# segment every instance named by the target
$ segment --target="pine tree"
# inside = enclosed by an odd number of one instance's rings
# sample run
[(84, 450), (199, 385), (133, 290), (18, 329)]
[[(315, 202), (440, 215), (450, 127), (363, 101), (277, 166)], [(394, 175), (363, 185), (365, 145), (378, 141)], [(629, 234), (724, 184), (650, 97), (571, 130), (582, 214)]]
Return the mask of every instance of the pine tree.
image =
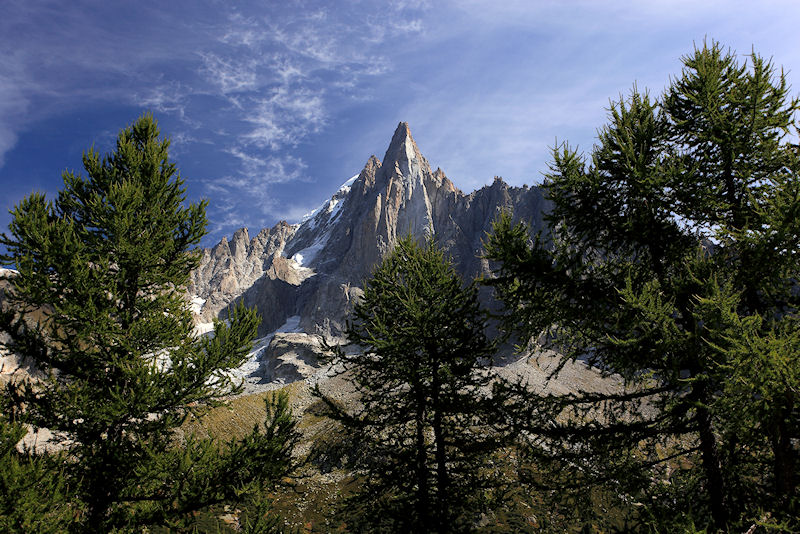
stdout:
[(285, 398), (275, 397), (268, 406), (270, 416), (264, 429), (256, 429), (242, 441), (223, 444), (191, 437), (181, 445), (174, 431), (188, 418), (240, 389), (229, 372), (241, 364), (255, 335), (258, 318), (254, 312), (240, 307), (232, 311), (228, 323), (216, 322), (213, 337), (194, 337), (191, 315), (184, 294), (190, 271), (197, 265), (198, 255), (192, 249), (206, 232), (205, 202), (185, 206), (184, 182), (168, 157), (169, 140), (160, 139), (156, 122), (147, 114), (119, 133), (115, 151), (103, 158), (92, 148), (82, 157), (88, 177), (64, 172), (64, 188), (53, 203), (36, 192), (13, 209), (9, 233), (0, 239), (8, 252), (1, 261), (18, 269), (7, 295), (8, 307), (3, 314), (2, 328), (13, 337), (8, 349), (30, 358), (47, 378), (9, 387), (14, 412), (33, 426), (47, 428), (65, 439), (66, 459), (60, 467), (68, 480), (72, 508), (78, 516), (72, 530), (98, 532), (147, 525), (184, 525), (191, 512), (212, 504), (239, 499), (283, 476), (289, 467), (294, 428)]
[(595, 481), (621, 496), (617, 503), (633, 518), (654, 520), (662, 528), (710, 527), (717, 530), (747, 525), (771, 512), (771, 518), (797, 518), (798, 390), (800, 383), (800, 347), (797, 342), (800, 163), (797, 146), (786, 140), (796, 125), (797, 99), (790, 98), (784, 74), (754, 52), (745, 64), (714, 42), (683, 58), (684, 71), (670, 84), (662, 98), (654, 100), (634, 87), (629, 97), (613, 103), (589, 162), (566, 144), (555, 148), (546, 187), (555, 208), (549, 216), (554, 245), (529, 237), (528, 230), (504, 217), (497, 223), (487, 249), (488, 258), (501, 262), (493, 282), (507, 308), (506, 324), (526, 339), (534, 335), (569, 359), (581, 357), (606, 372), (622, 375), (628, 387), (623, 393), (601, 395), (580, 393), (532, 399), (520, 386), (516, 415), (535, 446), (528, 450), (540, 461), (551, 460), (572, 473), (580, 486)]
[(406, 236), (366, 282), (363, 298), (356, 305), (346, 333), (349, 350), (339, 350), (335, 363), (357, 392), (357, 408), (337, 404), (316, 389), (344, 426), (351, 444), (357, 449), (357, 467), (366, 474), (360, 494), (345, 503), (348, 529), (371, 532), (451, 532), (471, 530), (474, 513), (480, 509), (480, 489), (493, 483), (482, 462), (504, 442), (490, 427), (496, 402), (486, 389), (489, 383), (488, 365), (497, 346), (486, 337), (486, 316), (479, 306), (475, 284), (464, 287), (460, 278), (431, 240), (423, 246)]

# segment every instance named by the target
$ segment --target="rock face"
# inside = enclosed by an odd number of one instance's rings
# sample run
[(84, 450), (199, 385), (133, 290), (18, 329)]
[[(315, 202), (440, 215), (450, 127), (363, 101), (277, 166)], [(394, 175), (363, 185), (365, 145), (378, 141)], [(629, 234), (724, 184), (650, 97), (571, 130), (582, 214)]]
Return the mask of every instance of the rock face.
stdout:
[[(4, 387), (7, 383), (21, 382), (31, 378), (35, 380), (44, 378), (44, 376), (34, 365), (32, 358), (28, 357), (23, 357), (8, 350), (5, 345), (11, 341), (9, 335), (5, 332), (0, 332), (0, 387)], [(10, 278), (16, 275), (16, 271), (8, 269), (0, 268), (0, 310), (5, 310), (6, 306), (6, 292), (11, 283)], [(32, 317), (34, 321), (41, 315), (35, 312)]]
[(382, 163), (374, 156), (370, 157), (362, 171), (344, 184), (327, 202), (299, 224), (292, 225), (282, 222), (270, 229), (263, 229), (251, 240), (246, 227), (237, 231), (230, 242), (225, 238), (213, 248), (204, 250), (200, 266), (193, 274), (189, 290), (199, 322), (208, 322), (213, 317), (225, 317), (227, 305), (240, 301), (257, 308), (263, 319), (259, 334), (265, 335), (277, 329), (291, 317), (299, 316), (299, 330), (309, 333), (322, 332), (337, 334), (343, 330), (346, 316), (361, 293), (361, 286), (376, 264), (393, 249), (399, 238), (409, 233), (418, 238), (432, 234), (466, 280), (489, 272), (488, 261), (481, 259), (482, 243), (493, 221), (502, 210), (509, 210), (535, 228), (543, 228), (543, 216), (549, 208), (543, 192), (539, 187), (511, 187), (498, 178), (490, 185), (465, 196), (438, 168), (434, 172), (418, 149), (406, 123), (399, 123)]
[(262, 354), (260, 360), (260, 365), (256, 373), (266, 382), (277, 382), (288, 383), (303, 379), (312, 375), (319, 366), (318, 356), (321, 350), (319, 337), (301, 333), (276, 333), (271, 341)]

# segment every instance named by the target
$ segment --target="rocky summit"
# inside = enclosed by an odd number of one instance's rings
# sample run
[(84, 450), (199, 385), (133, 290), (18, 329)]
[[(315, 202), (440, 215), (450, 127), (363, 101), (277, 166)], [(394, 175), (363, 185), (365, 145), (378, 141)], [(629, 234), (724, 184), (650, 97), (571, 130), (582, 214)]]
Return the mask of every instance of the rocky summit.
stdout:
[(225, 238), (212, 248), (203, 250), (201, 263), (192, 275), (189, 292), (200, 330), (215, 317), (224, 318), (229, 306), (240, 301), (257, 308), (262, 320), (259, 331), (262, 336), (278, 331), (288, 331), (337, 335), (344, 329), (347, 315), (362, 292), (361, 286), (376, 264), (391, 251), (399, 238), (409, 233), (420, 238), (433, 233), (437, 243), (452, 260), (459, 273), (467, 280), (489, 273), (488, 263), (482, 257), (482, 241), (501, 210), (508, 210), (535, 228), (544, 228), (543, 217), (549, 207), (542, 189), (537, 187), (510, 187), (502, 179), (469, 194), (462, 193), (440, 169), (433, 170), (417, 146), (406, 123), (399, 123), (382, 162), (372, 155), (359, 174), (346, 181), (329, 200), (297, 224), (282, 222), (251, 237), (247, 228), (237, 230), (230, 241)]

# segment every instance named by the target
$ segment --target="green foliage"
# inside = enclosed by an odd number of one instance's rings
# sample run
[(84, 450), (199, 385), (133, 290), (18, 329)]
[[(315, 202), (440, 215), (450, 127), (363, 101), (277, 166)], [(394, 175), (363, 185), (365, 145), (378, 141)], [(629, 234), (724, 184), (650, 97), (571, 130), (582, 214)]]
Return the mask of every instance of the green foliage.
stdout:
[(181, 446), (172, 432), (189, 416), (217, 404), (225, 396), (241, 390), (228, 372), (242, 364), (259, 322), (254, 311), (239, 307), (231, 311), (228, 323), (216, 322), (213, 336), (196, 338), (183, 291), (199, 256), (192, 249), (206, 232), (205, 202), (184, 207), (183, 181), (168, 158), (169, 140), (162, 140), (153, 117), (145, 115), (119, 134), (115, 151), (103, 158), (92, 149), (82, 157), (88, 177), (64, 172), (64, 188), (54, 203), (35, 193), (15, 207), (9, 234), (0, 239), (9, 252), (1, 261), (17, 268), (0, 326), (11, 335), (10, 349), (31, 358), (47, 378), (9, 387), (15, 413), (23, 414), (34, 427), (44, 427), (65, 438), (68, 455), (60, 462), (77, 516), (74, 531), (123, 530), (149, 524), (185, 525), (191, 511), (219, 502), (238, 499), (255, 488), (277, 481), (291, 466), (289, 448), (293, 442), (294, 428), (285, 399), (275, 398), (266, 429), (256, 429), (242, 441), (222, 446), (209, 440), (189, 439)]
[(0, 531), (12, 533), (55, 533), (65, 531), (80, 511), (76, 504), (69, 502), (67, 487), (63, 479), (59, 464), (63, 461), (63, 457), (38, 457), (29, 451), (17, 449), (17, 445), (26, 433), (25, 427), (18, 422), (9, 420), (5, 414), (10, 411), (4, 406), (0, 416)]
[(488, 258), (500, 262), (493, 284), (506, 307), (505, 325), (528, 339), (534, 336), (571, 359), (579, 358), (626, 379), (625, 392), (603, 395), (584, 393), (533, 399), (517, 386), (516, 421), (529, 437), (529, 453), (543, 464), (571, 474), (586, 488), (598, 485), (617, 495), (627, 517), (667, 530), (745, 528), (766, 516), (777, 522), (798, 517), (798, 388), (800, 376), (797, 327), (800, 236), (800, 163), (797, 146), (786, 137), (797, 129), (798, 100), (790, 98), (784, 74), (754, 52), (745, 63), (713, 42), (683, 59), (684, 68), (658, 100), (634, 88), (628, 98), (610, 104), (609, 124), (602, 128), (590, 161), (566, 145), (555, 147), (547, 187), (551, 201), (552, 246), (529, 236), (528, 229), (504, 216), (497, 222), (487, 247)]
[(354, 310), (354, 320), (347, 329), (348, 351), (339, 349), (335, 361), (358, 394), (358, 407), (342, 407), (317, 390), (359, 450), (353, 452), (355, 467), (364, 473), (364, 486), (358, 494), (346, 501), (344, 518), (349, 530), (370, 532), (436, 532), (469, 531), (482, 508), (483, 490), (497, 484), (483, 461), (505, 441), (491, 426), (500, 398), (491, 398), (487, 390), (490, 380), (486, 369), (497, 346), (486, 337), (486, 314), (479, 308), (475, 284), (466, 287), (431, 239), (424, 247), (406, 236), (374, 272)]

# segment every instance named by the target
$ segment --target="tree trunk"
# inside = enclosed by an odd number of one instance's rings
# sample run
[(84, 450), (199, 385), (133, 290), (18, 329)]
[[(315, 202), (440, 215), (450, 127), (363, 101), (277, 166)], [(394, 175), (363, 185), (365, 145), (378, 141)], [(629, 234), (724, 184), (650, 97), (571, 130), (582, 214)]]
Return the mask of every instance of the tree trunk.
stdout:
[(427, 452), (425, 441), (425, 413), (426, 409), (424, 396), (421, 394), (417, 394), (417, 408), (415, 416), (416, 432), (416, 461), (418, 526), (421, 532), (426, 531), (431, 523), (430, 516), (430, 493), (428, 485)]
[(450, 512), (447, 505), (447, 497), (449, 493), (449, 480), (446, 462), (447, 457), (443, 421), (443, 410), (439, 403), (439, 396), (441, 385), (438, 375), (438, 367), (434, 367), (433, 373), (432, 394), (433, 428), (437, 473), (436, 506), (438, 532), (442, 534), (446, 532), (450, 521)]
[[(728, 520), (728, 512), (725, 501), (725, 487), (718, 450), (716, 437), (714, 436), (710, 412), (705, 406), (699, 406), (697, 410), (697, 420), (699, 427), (700, 448), (702, 460), (702, 465), (706, 480), (713, 522), (716, 529), (725, 530)], [(704, 397), (705, 386), (702, 386), (698, 396)]]
[(743, 223), (743, 216), (741, 203), (736, 186), (733, 168), (733, 157), (727, 144), (723, 144), (722, 148), (723, 152), (723, 163), (724, 181), (726, 185), (725, 197), (730, 209), (730, 216), (729, 223), (734, 229), (738, 230), (742, 229)]
[(775, 492), (778, 502), (787, 505), (792, 496), (794, 496), (796, 488), (795, 471), (796, 462), (795, 453), (791, 441), (791, 433), (786, 422), (791, 415), (794, 407), (794, 400), (791, 393), (787, 393), (788, 405), (778, 412), (777, 420), (772, 434), (773, 466)]

